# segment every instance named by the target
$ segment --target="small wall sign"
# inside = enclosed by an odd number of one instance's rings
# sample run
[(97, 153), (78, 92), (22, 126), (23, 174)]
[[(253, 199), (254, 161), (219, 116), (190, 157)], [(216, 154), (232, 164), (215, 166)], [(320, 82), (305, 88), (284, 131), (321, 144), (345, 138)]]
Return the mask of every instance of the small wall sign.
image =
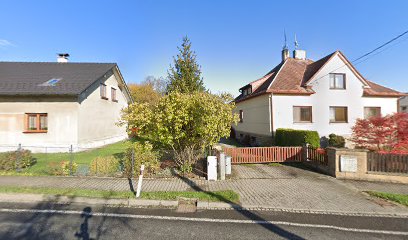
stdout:
[(357, 172), (357, 158), (356, 156), (344, 155), (340, 155), (340, 171), (343, 172)]

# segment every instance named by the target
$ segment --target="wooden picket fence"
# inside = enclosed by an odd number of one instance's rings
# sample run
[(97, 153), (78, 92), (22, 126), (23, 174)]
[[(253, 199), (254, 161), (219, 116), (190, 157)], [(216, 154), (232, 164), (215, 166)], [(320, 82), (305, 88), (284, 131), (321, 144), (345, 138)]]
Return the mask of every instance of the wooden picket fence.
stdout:
[(303, 152), (302, 147), (247, 147), (243, 148), (223, 148), (225, 154), (232, 157), (232, 164), (253, 163), (259, 163), (282, 162), (301, 162), (303, 159)]
[(367, 155), (367, 171), (370, 172), (396, 173), (405, 174), (403, 173), (408, 174), (408, 155), (398, 154), (381, 153), (373, 152), (369, 152)]
[(319, 148), (315, 148), (311, 146), (308, 146), (307, 149), (307, 159), (312, 162), (318, 164), (326, 166), (328, 165), (328, 158), (327, 151), (324, 149)]

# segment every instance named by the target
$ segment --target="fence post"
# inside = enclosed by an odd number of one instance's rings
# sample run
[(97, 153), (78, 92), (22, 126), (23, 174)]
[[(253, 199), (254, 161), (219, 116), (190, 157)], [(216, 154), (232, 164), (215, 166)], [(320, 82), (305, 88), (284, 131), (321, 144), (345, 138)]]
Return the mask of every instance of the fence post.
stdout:
[(73, 147), (71, 143), (69, 150), (70, 158), (70, 176), (72, 176), (73, 172)]
[(132, 148), (131, 161), (131, 179), (133, 179), (134, 175), (134, 160), (135, 162), (134, 155), (135, 155), (134, 148)]
[(303, 154), (302, 158), (304, 158), (301, 160), (305, 161), (308, 161), (309, 157), (309, 153), (308, 148), (309, 150), (309, 145), (307, 142), (303, 147), (303, 152), (302, 156)]
[(22, 147), (21, 143), (19, 143), (16, 155), (16, 171), (19, 172), (21, 171), (20, 164)]

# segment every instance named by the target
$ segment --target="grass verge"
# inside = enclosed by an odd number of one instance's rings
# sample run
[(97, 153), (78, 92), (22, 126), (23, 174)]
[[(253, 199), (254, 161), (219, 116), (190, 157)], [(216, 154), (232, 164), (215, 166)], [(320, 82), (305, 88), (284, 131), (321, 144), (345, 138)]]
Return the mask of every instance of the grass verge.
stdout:
[(408, 206), (408, 195), (404, 194), (397, 194), (381, 192), (370, 191), (366, 191), (369, 195), (384, 199), (399, 203), (400, 204), (407, 206)]
[(280, 167), (284, 166), (280, 163), (274, 162), (266, 164), (269, 166), (276, 167)]
[[(104, 198), (106, 199), (111, 198), (135, 198), (134, 194), (130, 191), (113, 191), (101, 190), (79, 189), (57, 188), (24, 187), (6, 186), (0, 186), (0, 193), (26, 193), (35, 194), (58, 195), (72, 197), (81, 197)], [(169, 200), (175, 200), (179, 197), (194, 198), (205, 201), (215, 201), (239, 203), (239, 195), (235, 192), (231, 190), (224, 191), (204, 192), (160, 192), (141, 192), (141, 199)]]

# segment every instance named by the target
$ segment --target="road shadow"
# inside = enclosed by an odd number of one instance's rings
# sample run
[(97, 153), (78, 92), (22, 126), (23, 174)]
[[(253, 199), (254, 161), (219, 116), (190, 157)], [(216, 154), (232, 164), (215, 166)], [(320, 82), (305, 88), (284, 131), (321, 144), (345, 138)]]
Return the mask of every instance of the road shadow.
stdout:
[[(17, 221), (15, 227), (10, 227), (5, 233), (0, 235), (0, 239), (61, 239), (61, 232), (65, 230), (60, 228), (60, 226), (56, 225), (54, 221), (54, 217), (56, 214), (50, 212), (46, 213), (39, 212), (35, 212), (30, 214), (17, 215), (13, 221)], [(41, 209), (54, 210), (58, 209), (63, 210), (68, 208), (70, 204), (61, 205), (57, 205), (53, 202), (42, 202), (33, 206), (32, 209)], [(57, 202), (61, 196), (56, 196), (53, 201)], [(21, 218), (21, 224), (18, 224), (20, 221)]]
[(254, 221), (258, 221), (257, 225), (258, 224), (271, 232), (278, 235), (283, 238), (288, 239), (303, 240), (303, 238), (293, 233), (287, 231), (280, 227), (276, 225), (271, 223), (267, 223), (267, 220), (256, 214), (251, 211), (242, 208), (242, 207), (220, 195), (217, 194), (210, 191), (206, 191), (206, 190), (202, 188), (193, 181), (181, 175), (177, 174), (176, 176), (180, 179), (186, 183), (194, 190), (198, 192), (203, 192), (216, 198), (223, 202), (229, 203), (233, 209), (247, 218)]
[(132, 179), (130, 178), (128, 178), (128, 182), (129, 186), (131, 192), (136, 196), (136, 192), (134, 188)]
[(91, 240), (89, 232), (89, 225), (88, 221), (91, 217), (92, 219), (92, 208), (90, 207), (85, 207), (83, 210), (82, 214), (81, 212), (81, 218), (85, 218), (84, 219), (83, 223), (81, 223), (79, 232), (76, 232), (74, 236), (79, 240)]
[(313, 164), (312, 163), (296, 162), (285, 162), (280, 164), (287, 166), (298, 169), (303, 170), (314, 173), (322, 174), (324, 175), (328, 175), (328, 174), (321, 170), (316, 167), (318, 166), (313, 166)]

